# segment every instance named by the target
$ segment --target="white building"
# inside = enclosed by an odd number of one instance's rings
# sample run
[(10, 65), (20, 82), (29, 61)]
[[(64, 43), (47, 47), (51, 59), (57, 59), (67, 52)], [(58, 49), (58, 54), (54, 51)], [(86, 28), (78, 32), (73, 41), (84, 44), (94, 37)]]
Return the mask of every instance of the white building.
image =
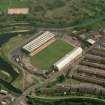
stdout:
[(96, 42), (96, 41), (92, 39), (88, 39), (87, 42), (92, 45)]
[(2, 100), (1, 105), (7, 105), (7, 102), (3, 101)]
[(4, 90), (0, 90), (0, 93), (5, 94), (5, 95), (8, 94), (8, 91)]
[(53, 68), (59, 71), (64, 70), (62, 69), (67, 69), (73, 62), (82, 56), (82, 51), (83, 51), (81, 47), (77, 47), (79, 48), (75, 48), (72, 52), (70, 52), (67, 54), (53, 65), (55, 67)]
[(24, 15), (29, 13), (29, 8), (9, 8), (8, 10), (8, 14), (13, 15), (13, 14), (17, 15), (22, 14)]

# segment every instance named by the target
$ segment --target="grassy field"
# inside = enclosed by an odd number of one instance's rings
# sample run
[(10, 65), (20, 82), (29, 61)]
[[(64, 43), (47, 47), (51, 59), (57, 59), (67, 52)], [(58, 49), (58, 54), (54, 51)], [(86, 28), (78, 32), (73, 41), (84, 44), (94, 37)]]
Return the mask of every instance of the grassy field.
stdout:
[(41, 69), (50, 69), (50, 68), (54, 62), (55, 62), (65, 55), (67, 53), (73, 49), (73, 46), (70, 45), (62, 40), (57, 40), (52, 44), (50, 45), (46, 48), (37, 54), (35, 56), (31, 57), (31, 60), (32, 64), (40, 68)]
[(6, 1), (8, 0), (2, 0), (4, 1), (0, 1), (0, 9), (3, 10), (7, 9), (11, 7), (25, 7), (29, 6), (29, 4), (26, 0), (24, 1), (25, 0), (20, 1), (16, 0), (10, 0)]

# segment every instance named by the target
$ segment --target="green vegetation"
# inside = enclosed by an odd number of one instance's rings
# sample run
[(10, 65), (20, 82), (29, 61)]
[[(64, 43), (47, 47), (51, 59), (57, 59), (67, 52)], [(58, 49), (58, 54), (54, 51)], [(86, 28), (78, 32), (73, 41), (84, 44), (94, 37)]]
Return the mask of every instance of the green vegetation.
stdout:
[(70, 45), (62, 40), (57, 40), (52, 44), (50, 45), (46, 48), (37, 54), (35, 56), (31, 57), (31, 60), (32, 64), (40, 68), (41, 69), (45, 69), (45, 70), (50, 68), (52, 65), (54, 63), (66, 54), (72, 50), (73, 50), (73, 46)]
[(1, 50), (0, 53), (0, 73), (1, 79), (2, 77), (5, 81), (10, 82), (16, 79), (18, 75), (18, 73), (16, 73), (16, 72), (10, 63), (8, 63), (8, 58), (11, 51), (12, 49), (13, 51), (14, 47), (16, 47), (18, 44), (19, 43), (24, 40), (21, 40), (24, 38), (22, 36), (18, 36), (14, 38), (12, 38), (7, 42), (5, 44), (4, 43), (0, 49)]
[(57, 82), (61, 83), (65, 80), (65, 76), (63, 75), (59, 75), (61, 76), (57, 77)]
[(0, 4), (0, 9), (3, 10), (7, 8), (8, 8), (8, 3), (4, 2), (6, 3), (3, 2), (1, 3)]
[(43, 0), (38, 0), (32, 1), (32, 0), (30, 1), (31, 5), (31, 15), (28, 16), (28, 21), (29, 21), (34, 25), (38, 27), (40, 26), (43, 27), (59, 27), (57, 28), (64, 27), (64, 28), (67, 27), (77, 26), (75, 25), (79, 24), (78, 27), (83, 27), (80, 25), (84, 23), (84, 28), (85, 26), (86, 24), (87, 26), (89, 21), (89, 25), (90, 25), (92, 21), (92, 25), (91, 27), (96, 23), (96, 19), (101, 22), (103, 20), (99, 17), (103, 17), (105, 19), (105, 11), (104, 7), (105, 5), (105, 1), (103, 0), (75, 0)]
[(21, 7), (19, 8), (24, 7), (30, 6), (29, 5), (29, 3), (25, 0), (20, 1), (18, 0), (7, 0), (9, 1), (5, 0), (1, 0), (0, 3), (0, 10), (5, 10), (12, 7)]
[[(19, 71), (15, 66), (14, 68), (14, 65), (9, 62), (9, 59), (11, 51), (17, 47), (17, 45), (22, 44), (24, 40), (25, 40), (30, 37), (28, 36), (30, 35), (25, 34), (27, 35), (22, 34), (16, 35), (18, 34), (13, 34), (15, 35), (10, 36), (12, 35), (7, 35), (11, 37), (5, 37), (5, 35), (1, 35), (4, 39), (8, 39), (7, 41), (5, 40), (5, 44), (3, 44), (0, 48), (0, 79), (2, 79), (6, 81), (4, 82), (0, 82), (0, 86), (7, 90), (8, 88), (11, 89), (13, 88), (8, 87), (12, 85), (17, 88), (22, 89), (22, 81), (23, 77), (22, 72), (19, 74), (16, 72)], [(1, 43), (3, 41), (2, 39)], [(18, 70), (15, 70), (16, 69)], [(8, 84), (9, 83), (11, 84)]]
[(92, 98), (94, 99), (89, 98), (91, 99), (87, 98), (82, 98), (78, 97), (72, 98), (73, 97), (69, 98), (65, 99), (67, 98), (62, 99), (64, 98), (58, 99), (53, 99), (47, 98), (49, 99), (43, 98), (45, 99), (41, 98), (37, 99), (38, 98), (32, 98), (28, 97), (28, 101), (29, 105), (104, 105), (105, 103), (105, 102), (104, 102), (100, 100)]
[[(32, 6), (34, 12), (32, 13), (34, 14), (38, 17), (35, 18), (39, 17), (39, 15), (40, 15), (40, 19), (44, 19), (43, 18), (47, 20), (48, 19), (54, 20), (55, 18), (55, 21), (60, 19), (65, 22), (66, 22), (69, 20), (71, 21), (76, 20), (74, 21), (79, 20), (86, 19), (86, 18), (94, 16), (97, 14), (98, 15), (101, 10), (102, 12), (103, 7), (104, 8), (103, 6), (104, 0), (92, 0), (94, 1), (88, 0), (75, 0), (77, 1), (69, 0), (56, 0), (58, 1), (54, 0), (53, 1), (51, 0), (39, 0), (35, 1), (30, 1), (33, 3)], [(38, 7), (40, 9), (35, 9)], [(97, 6), (98, 8), (95, 7)], [(93, 4), (94, 2), (94, 6)], [(41, 14), (39, 14), (40, 12)], [(42, 15), (43, 14), (45, 15)]]
[(103, 27), (104, 27), (105, 19), (105, 1), (103, 0), (75, 0), (77, 1), (73, 0), (7, 0), (1, 0), (0, 5), (0, 9), (3, 10), (7, 9), (9, 7), (29, 7), (30, 9), (30, 14), (29, 14), (26, 16), (19, 16), (15, 17), (13, 16), (8, 17), (3, 15), (1, 15), (0, 21), (3, 17), (3, 23), (9, 20), (9, 21), (11, 24), (10, 20), (13, 21), (13, 20), (18, 21), (20, 20), (23, 21), (29, 22), (36, 27), (54, 27), (61, 28), (70, 27), (79, 29), (82, 28), (93, 29), (97, 29)]
[[(15, 71), (14, 70), (12, 66), (6, 61), (0, 57), (0, 78), (1, 76), (0, 80), (2, 78), (6, 81), (10, 82), (16, 79), (18, 75), (19, 74)], [(3, 74), (3, 75), (2, 76), (2, 74)]]
[(2, 89), (7, 90), (7, 91), (12, 93), (15, 94), (21, 94), (23, 92), (21, 90), (15, 87), (9, 83), (5, 81), (0, 79), (0, 89)]
[(11, 39), (9, 41), (5, 42), (6, 43), (2, 45), (1, 50), (1, 55), (3, 55), (7, 57), (8, 59), (8, 56), (12, 50), (16, 47), (18, 47), (16, 46), (20, 43), (21, 45), (25, 39), (26, 41), (26, 39), (23, 35), (19, 34), (20, 35), (13, 35), (13, 38), (9, 38)]
[(65, 78), (65, 79), (62, 83), (63, 85), (74, 84), (80, 84), (80, 81), (69, 78)]
[[(13, 50), (17, 48), (20, 44), (23, 44), (23, 42), (33, 35), (33, 31), (32, 33), (24, 32), (26, 33), (17, 33), (17, 32), (13, 34), (10, 34), (11, 33), (7, 32), (9, 34), (0, 34), (0, 89), (3, 89), (8, 91), (14, 94), (17, 93), (21, 93), (22, 90), (26, 88), (33, 83), (37, 82), (35, 80), (37, 79), (33, 79), (34, 76), (30, 74), (30, 77), (28, 74), (30, 73), (26, 73), (25, 71), (25, 75), (26, 79), (24, 80), (24, 84), (25, 84), (27, 85), (23, 85), (23, 77), (24, 78), (22, 70), (20, 70), (20, 68), (16, 66), (14, 61), (13, 63), (11, 60), (11, 55)], [(18, 30), (23, 30), (21, 29), (25, 28), (29, 29), (30, 26), (29, 25), (22, 23), (24, 24), (18, 23), (20, 24), (16, 23), (10, 23), (13, 25), (9, 26), (5, 26), (1, 27), (4, 28), (3, 31), (4, 32), (8, 30), (9, 32), (9, 28), (11, 30), (17, 29)], [(28, 76), (29, 79), (27, 79)], [(35, 30), (34, 33), (35, 35)], [(28, 26), (29, 26), (28, 28), (27, 26)], [(32, 80), (31, 78), (32, 77)]]

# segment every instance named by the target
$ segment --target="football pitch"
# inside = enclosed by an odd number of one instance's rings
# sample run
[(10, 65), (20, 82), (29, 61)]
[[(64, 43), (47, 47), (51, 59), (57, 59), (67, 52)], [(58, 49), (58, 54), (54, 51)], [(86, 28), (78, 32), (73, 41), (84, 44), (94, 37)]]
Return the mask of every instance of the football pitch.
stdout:
[(46, 70), (50, 69), (53, 64), (58, 60), (64, 56), (66, 54), (74, 49), (75, 48), (71, 45), (67, 43), (62, 40), (56, 40), (56, 41), (43, 50), (37, 54), (35, 56), (31, 57), (31, 63), (40, 69), (42, 69)]

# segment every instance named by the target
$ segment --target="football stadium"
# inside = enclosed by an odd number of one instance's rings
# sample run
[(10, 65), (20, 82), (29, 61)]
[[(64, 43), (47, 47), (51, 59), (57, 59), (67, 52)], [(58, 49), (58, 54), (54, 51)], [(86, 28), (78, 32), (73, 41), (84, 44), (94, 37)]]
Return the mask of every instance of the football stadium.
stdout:
[(62, 39), (58, 38), (56, 38), (55, 34), (52, 33), (48, 31), (45, 32), (39, 36), (35, 38), (31, 41), (25, 45), (24, 45), (22, 49), (30, 56), (30, 63), (35, 66), (39, 68), (40, 69), (47, 70), (52, 68), (57, 70), (58, 71), (59, 71), (65, 68), (65, 69), (73, 63), (74, 59), (76, 59), (80, 57), (82, 53), (82, 48), (77, 48), (72, 45), (71, 44), (66, 42)]

